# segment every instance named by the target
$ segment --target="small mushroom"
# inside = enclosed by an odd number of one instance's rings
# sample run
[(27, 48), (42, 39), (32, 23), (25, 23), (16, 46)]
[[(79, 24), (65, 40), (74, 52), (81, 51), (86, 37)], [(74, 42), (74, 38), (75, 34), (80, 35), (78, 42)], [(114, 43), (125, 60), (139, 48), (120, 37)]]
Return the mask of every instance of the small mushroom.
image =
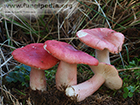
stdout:
[(83, 100), (87, 97), (91, 95), (100, 88), (100, 87), (103, 83), (109, 88), (113, 90), (114, 89), (120, 89), (122, 87), (122, 83), (123, 83), (121, 78), (119, 77), (118, 72), (115, 67), (109, 64), (104, 63), (100, 62), (98, 66), (92, 66), (91, 70), (92, 69), (94, 73), (94, 76), (88, 80), (84, 82), (77, 85), (74, 85), (70, 87), (66, 88), (65, 92), (67, 96), (71, 97), (72, 100), (75, 97), (77, 97), (77, 100), (78, 102)]
[(114, 31), (114, 30), (106, 28), (96, 28), (92, 29), (83, 29), (77, 32), (76, 34), (79, 39), (84, 43), (89, 46), (95, 49), (96, 57), (97, 58), (99, 62), (104, 62), (110, 64), (109, 52), (114, 53), (112, 54), (116, 54), (119, 53), (122, 49), (122, 45), (124, 41), (124, 35), (122, 33)]
[(49, 53), (55, 57), (60, 60), (60, 61), (56, 74), (56, 85), (57, 89), (62, 90), (63, 92), (64, 88), (63, 90), (62, 86), (67, 87), (67, 86), (76, 85), (77, 83), (77, 64), (81, 64), (94, 65), (98, 65), (98, 60), (86, 53), (78, 50), (74, 48), (74, 47), (67, 43), (54, 40), (49, 40), (45, 42), (44, 49), (49, 52)]
[(13, 58), (19, 62), (23, 64), (27, 65), (31, 67), (30, 76), (30, 88), (33, 90), (37, 90), (35, 89), (39, 90), (44, 91), (46, 90), (46, 79), (44, 70), (46, 70), (54, 66), (59, 60), (55, 58), (46, 51), (44, 50), (43, 45), (45, 44), (41, 43), (33, 43), (35, 44), (30, 44), (24, 47), (20, 48), (17, 49), (12, 52)]

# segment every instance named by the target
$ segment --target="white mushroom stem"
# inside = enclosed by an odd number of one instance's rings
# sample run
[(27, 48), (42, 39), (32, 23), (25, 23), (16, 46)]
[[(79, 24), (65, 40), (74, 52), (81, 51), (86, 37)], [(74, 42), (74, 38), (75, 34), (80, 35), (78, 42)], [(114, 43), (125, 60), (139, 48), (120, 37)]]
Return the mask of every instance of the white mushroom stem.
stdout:
[(110, 64), (110, 60), (109, 53), (108, 49), (101, 50), (97, 50), (96, 48), (95, 52), (95, 56), (98, 60), (100, 62), (104, 62), (108, 64)]
[(57, 89), (61, 90), (62, 92), (63, 90), (62, 86), (68, 87), (66, 86), (76, 85), (77, 83), (77, 64), (70, 64), (63, 61), (60, 61), (56, 74), (56, 78), (55, 76), (56, 80), (56, 85)]
[(77, 96), (77, 102), (79, 102), (83, 100), (87, 97), (91, 95), (100, 88), (100, 87), (105, 81), (105, 79), (103, 78), (104, 77), (98, 74), (95, 74), (92, 78), (84, 82), (77, 85), (76, 85), (69, 87), (65, 90), (66, 95), (70, 97), (71, 97), (72, 101), (73, 99), (73, 98)]
[(34, 69), (36, 68), (31, 68), (30, 75), (30, 87), (33, 91), (34, 90), (46, 91), (46, 82), (45, 71), (44, 70)]

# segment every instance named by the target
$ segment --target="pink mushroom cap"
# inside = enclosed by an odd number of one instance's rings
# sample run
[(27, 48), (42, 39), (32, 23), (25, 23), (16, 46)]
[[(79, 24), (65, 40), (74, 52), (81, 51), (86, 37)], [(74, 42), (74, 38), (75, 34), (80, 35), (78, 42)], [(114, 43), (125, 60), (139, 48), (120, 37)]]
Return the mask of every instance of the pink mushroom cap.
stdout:
[(58, 59), (66, 62), (72, 64), (83, 64), (92, 65), (96, 65), (94, 66), (98, 65), (99, 61), (98, 63), (98, 60), (86, 53), (78, 50), (76, 49), (71, 45), (67, 43), (54, 40), (49, 40), (45, 42), (44, 48), (52, 55)]
[(42, 70), (45, 70), (50, 68), (54, 66), (59, 60), (54, 57), (48, 53), (48, 52), (44, 50), (43, 45), (45, 44), (41, 43), (33, 43), (21, 48), (19, 48), (13, 51), (12, 54), (14, 59), (21, 63), (29, 66), (35, 68)]
[(19, 48), (17, 49), (12, 52), (13, 58), (19, 62), (29, 66), (31, 67), (30, 76), (30, 87), (33, 91), (34, 90), (46, 91), (46, 79), (44, 70), (46, 70), (54, 66), (59, 60), (54, 57), (48, 53), (48, 52), (44, 50), (43, 45), (45, 44), (41, 43), (34, 43), (32, 44), (26, 45), (25, 47)]
[(77, 32), (76, 35), (82, 42), (91, 47), (95, 49), (101, 50), (108, 49), (109, 51), (110, 52), (114, 54), (115, 54), (119, 53), (122, 49), (122, 45), (124, 41), (124, 35), (122, 33), (114, 31), (114, 30), (106, 28), (96, 28), (92, 29), (83, 29)]

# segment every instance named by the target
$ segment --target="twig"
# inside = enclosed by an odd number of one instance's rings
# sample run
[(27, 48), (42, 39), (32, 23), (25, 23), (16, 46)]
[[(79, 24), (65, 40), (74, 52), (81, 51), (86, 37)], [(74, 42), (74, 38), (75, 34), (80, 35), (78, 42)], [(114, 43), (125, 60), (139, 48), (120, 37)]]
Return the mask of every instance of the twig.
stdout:
[[(2, 94), (2, 90), (1, 90), (0, 103), (0, 105), (3, 105), (3, 99)], [(2, 89), (2, 77), (0, 77), (0, 86)], [(0, 68), (0, 75), (2, 75), (2, 68)], [(0, 66), (1, 64), (1, 57), (0, 59)]]
[(0, 105), (4, 105), (3, 102), (4, 97), (1, 96), (0, 99)]
[(103, 15), (106, 19), (106, 21), (110, 29), (112, 29), (110, 24), (107, 18), (105, 17), (107, 17), (102, 9), (100, 5), (97, 1), (98, 0), (94, 0), (95, 2), (98, 6), (99, 10), (101, 10), (101, 11)]
[[(7, 73), (3, 73), (1, 76), (2, 77), (6, 75), (14, 70), (15, 70), (16, 66), (14, 68), (9, 70)], [(20, 66), (22, 64), (17, 65)]]
[[(2, 57), (5, 62), (6, 60), (3, 52), (0, 47), (0, 52)], [(6, 62), (6, 68), (8, 72), (9, 70), (9, 68)]]
[(10, 47), (8, 48), (16, 49), (16, 48), (2, 43), (0, 43), (1, 46)]
[(13, 56), (12, 56), (6, 60), (1, 66), (0, 64), (0, 68), (4, 66), (7, 62), (11, 60)]
[(57, 23), (58, 27), (58, 40), (60, 40), (60, 26), (59, 17), (59, 13), (58, 16), (58, 20), (57, 18), (58, 25)]
[(140, 69), (140, 67), (135, 67), (133, 68), (129, 68), (123, 69), (119, 69), (118, 72), (129, 70), (133, 70)]
[(62, 38), (59, 40), (68, 40), (79, 39), (76, 37), (73, 37), (69, 38)]
[[(14, 105), (21, 105), (19, 104), (18, 99), (15, 98), (15, 96), (11, 94), (10, 91), (8, 91), (7, 90), (0, 87), (1, 90), (3, 90), (6, 94), (9, 94), (9, 96)], [(17, 101), (15, 102), (13, 99), (14, 98)], [(7, 95), (8, 98), (8, 95)], [(5, 87), (5, 88), (7, 88)], [(14, 97), (12, 98), (12, 97)]]

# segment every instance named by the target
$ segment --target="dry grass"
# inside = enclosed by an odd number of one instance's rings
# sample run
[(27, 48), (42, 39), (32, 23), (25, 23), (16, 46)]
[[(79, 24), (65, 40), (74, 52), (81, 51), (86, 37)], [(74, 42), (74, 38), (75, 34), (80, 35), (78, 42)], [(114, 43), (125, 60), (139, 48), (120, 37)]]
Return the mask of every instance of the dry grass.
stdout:
[[(3, 94), (0, 99), (1, 105), (4, 98), (4, 96), (13, 102), (14, 105), (22, 105), (6, 88), (2, 86), (2, 78), (10, 72), (13, 71), (18, 64), (17, 62), (12, 59), (11, 52), (15, 49), (24, 46), (31, 43), (42, 43), (48, 40), (52, 39), (57, 40), (64, 41), (71, 44), (72, 45), (77, 49), (84, 51), (90, 54), (94, 51), (94, 50), (88, 47), (78, 40), (75, 35), (78, 30), (85, 28), (107, 27), (124, 33), (126, 32), (125, 30), (129, 28), (135, 27), (135, 28), (139, 29), (140, 23), (140, 4), (139, 0), (124, 0), (121, 2), (118, 0), (73, 0), (72, 4), (72, 8), (65, 8), (63, 7), (57, 11), (56, 10), (56, 14), (52, 13), (45, 14), (40, 16), (29, 17), (25, 16), (19, 16), (12, 13), (10, 16), (5, 16), (7, 15), (2, 14), (0, 18), (0, 78), (1, 90)], [(140, 41), (139, 37), (136, 41), (130, 38), (134, 36), (129, 36), (130, 40), (126, 38), (125, 45), (131, 50), (137, 43), (138, 45)], [(111, 55), (111, 59), (113, 63), (114, 62), (121, 58), (120, 57), (119, 55), (118, 55)], [(26, 104), (31, 105), (29, 97)], [(124, 64), (127, 64), (127, 62), (124, 57)], [(125, 56), (126, 49), (122, 55), (123, 56)], [(67, 3), (69, 2), (64, 2)]]

